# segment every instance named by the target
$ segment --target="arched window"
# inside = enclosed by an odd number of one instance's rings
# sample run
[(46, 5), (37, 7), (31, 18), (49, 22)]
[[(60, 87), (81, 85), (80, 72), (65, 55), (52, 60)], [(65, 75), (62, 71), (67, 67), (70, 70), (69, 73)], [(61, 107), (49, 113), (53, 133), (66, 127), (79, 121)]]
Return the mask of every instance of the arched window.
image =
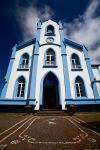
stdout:
[(52, 66), (51, 65), (53, 66), (56, 65), (55, 53), (52, 49), (48, 49), (47, 53), (46, 54), (45, 64), (48, 65)]
[(72, 57), (71, 62), (72, 60), (72, 67), (73, 69), (77, 69), (81, 68), (80, 62), (79, 58), (77, 54), (73, 54)]
[(48, 25), (47, 28), (46, 34), (50, 35), (54, 35), (54, 27), (52, 25)]
[(17, 83), (17, 97), (24, 97), (25, 89), (25, 80), (23, 76), (22, 76), (18, 78)]
[(86, 97), (86, 93), (84, 83), (82, 78), (78, 76), (75, 81), (75, 83), (76, 93), (77, 97)]
[(23, 53), (21, 60), (20, 69), (27, 69), (28, 68), (29, 60), (29, 56), (26, 52), (24, 55)]

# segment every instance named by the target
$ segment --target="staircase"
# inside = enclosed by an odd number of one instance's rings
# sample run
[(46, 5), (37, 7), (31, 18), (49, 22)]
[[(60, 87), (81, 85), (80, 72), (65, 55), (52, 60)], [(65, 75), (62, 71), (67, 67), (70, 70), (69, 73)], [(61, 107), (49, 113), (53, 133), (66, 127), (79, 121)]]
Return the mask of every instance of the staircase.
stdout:
[(37, 116), (67, 116), (68, 115), (67, 112), (66, 112), (62, 110), (55, 110), (49, 109), (51, 110), (47, 109), (43, 109), (43, 110), (35, 112), (34, 115)]

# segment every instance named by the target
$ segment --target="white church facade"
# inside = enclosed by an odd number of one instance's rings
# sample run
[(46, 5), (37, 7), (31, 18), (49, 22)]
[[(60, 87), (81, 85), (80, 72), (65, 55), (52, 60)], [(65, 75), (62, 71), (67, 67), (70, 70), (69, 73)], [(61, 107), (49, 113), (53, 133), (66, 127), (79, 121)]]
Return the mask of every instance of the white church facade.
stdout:
[(6, 76), (5, 84), (2, 90), (0, 101), (0, 105), (24, 105), (22, 106), (29, 105), (34, 106), (34, 110), (47, 109), (58, 109), (65, 110), (67, 105), (89, 105), (100, 104), (100, 65), (91, 65), (90, 58), (87, 50), (85, 46), (74, 42), (69, 40), (64, 37), (63, 27), (61, 22), (57, 23), (51, 20), (43, 22), (40, 19), (37, 24), (37, 28), (36, 37), (32, 40), (13, 46), (12, 53)]

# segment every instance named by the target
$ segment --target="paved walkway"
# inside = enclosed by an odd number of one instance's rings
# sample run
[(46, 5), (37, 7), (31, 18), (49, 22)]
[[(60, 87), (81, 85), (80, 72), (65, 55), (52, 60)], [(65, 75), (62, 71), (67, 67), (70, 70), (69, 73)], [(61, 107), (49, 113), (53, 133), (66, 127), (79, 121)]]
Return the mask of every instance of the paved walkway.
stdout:
[(30, 116), (22, 120), (11, 127), (7, 129), (0, 134), (0, 150), (47, 150), (100, 150), (100, 134), (86, 127), (81, 125), (81, 119), (80, 121), (76, 119), (69, 116)]

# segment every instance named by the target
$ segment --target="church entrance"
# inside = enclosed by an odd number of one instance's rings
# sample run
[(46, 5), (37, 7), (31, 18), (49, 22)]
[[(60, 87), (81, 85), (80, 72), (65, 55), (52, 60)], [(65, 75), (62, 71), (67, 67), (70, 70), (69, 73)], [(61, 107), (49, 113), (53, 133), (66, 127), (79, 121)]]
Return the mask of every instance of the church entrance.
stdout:
[(44, 80), (43, 85), (43, 109), (58, 109), (59, 103), (58, 87), (58, 80), (56, 76), (52, 73), (50, 73), (52, 72), (48, 73)]

